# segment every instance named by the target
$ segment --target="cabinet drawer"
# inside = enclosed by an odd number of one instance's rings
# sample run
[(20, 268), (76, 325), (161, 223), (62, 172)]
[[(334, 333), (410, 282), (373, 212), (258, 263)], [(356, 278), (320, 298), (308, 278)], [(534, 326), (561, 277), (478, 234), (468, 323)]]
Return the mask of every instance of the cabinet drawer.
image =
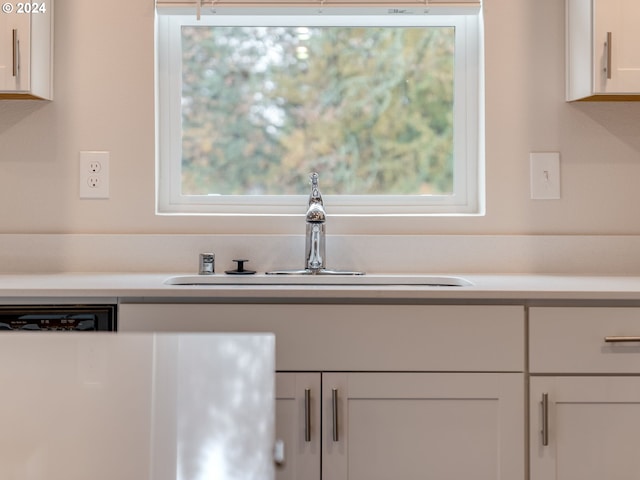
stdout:
[[(530, 309), (529, 321), (530, 339), (530, 369), (532, 373), (640, 373), (640, 341), (628, 341), (640, 336), (640, 308), (624, 307), (537, 307)], [(621, 342), (613, 342), (611, 337), (620, 337)]]
[(525, 356), (524, 307), (512, 306), (429, 306), (407, 305), (347, 305), (307, 304), (303, 305), (239, 304), (122, 304), (119, 311), (119, 330), (124, 331), (171, 331), (274, 332), (276, 336), (276, 365), (278, 370), (371, 371), (523, 371)]

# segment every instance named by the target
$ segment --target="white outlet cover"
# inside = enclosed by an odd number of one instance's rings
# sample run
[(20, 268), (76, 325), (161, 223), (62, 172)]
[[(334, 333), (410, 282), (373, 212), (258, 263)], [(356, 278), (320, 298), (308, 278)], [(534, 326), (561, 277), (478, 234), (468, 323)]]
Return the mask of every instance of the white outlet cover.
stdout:
[(79, 194), (81, 199), (105, 199), (109, 198), (109, 162), (110, 156), (108, 151), (80, 151), (79, 174)]

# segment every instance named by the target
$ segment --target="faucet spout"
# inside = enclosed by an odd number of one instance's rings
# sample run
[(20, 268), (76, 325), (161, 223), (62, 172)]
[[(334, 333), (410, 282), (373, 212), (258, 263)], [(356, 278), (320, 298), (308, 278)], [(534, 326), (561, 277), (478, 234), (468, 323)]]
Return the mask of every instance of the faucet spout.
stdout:
[(324, 224), (307, 224), (307, 251), (306, 264), (307, 268), (313, 272), (317, 272), (325, 268), (325, 233)]

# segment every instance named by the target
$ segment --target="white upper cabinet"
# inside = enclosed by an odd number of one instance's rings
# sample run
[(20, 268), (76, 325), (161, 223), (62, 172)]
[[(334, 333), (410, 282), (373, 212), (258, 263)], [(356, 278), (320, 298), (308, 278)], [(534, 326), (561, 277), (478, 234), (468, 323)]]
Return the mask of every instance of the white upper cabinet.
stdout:
[(53, 0), (47, 0), (43, 2), (21, 3), (4, 2), (0, 16), (0, 99), (52, 99), (53, 23)]
[(640, 30), (637, 25), (640, 20), (640, 2), (636, 0), (566, 0), (566, 7), (567, 101), (584, 100), (640, 100), (640, 50), (638, 46), (640, 39)]
[(0, 91), (5, 92), (14, 92), (18, 91), (22, 88), (24, 83), (28, 83), (28, 77), (30, 37), (30, 19), (28, 15), (8, 14), (1, 14), (0, 19)]

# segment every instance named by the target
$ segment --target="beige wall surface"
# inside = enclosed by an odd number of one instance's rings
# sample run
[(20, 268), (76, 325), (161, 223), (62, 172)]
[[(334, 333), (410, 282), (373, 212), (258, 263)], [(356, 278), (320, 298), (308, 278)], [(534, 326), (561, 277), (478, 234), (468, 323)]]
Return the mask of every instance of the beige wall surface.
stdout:
[[(55, 0), (55, 81), (53, 102), (0, 101), (0, 233), (193, 233), (198, 234), (303, 233), (302, 218), (239, 218), (196, 216), (156, 216), (155, 211), (154, 65), (154, 9), (152, 0)], [(560, 0), (485, 0), (486, 129), (486, 215), (477, 217), (432, 217), (393, 219), (365, 219), (329, 218), (331, 234), (566, 235), (640, 235), (640, 211), (637, 207), (640, 175), (640, 103), (565, 103), (564, 98), (564, 2)], [(529, 197), (529, 152), (557, 151), (561, 152), (562, 200), (532, 201)], [(81, 150), (109, 150), (111, 199), (105, 200), (80, 200), (78, 193), (78, 157)]]

